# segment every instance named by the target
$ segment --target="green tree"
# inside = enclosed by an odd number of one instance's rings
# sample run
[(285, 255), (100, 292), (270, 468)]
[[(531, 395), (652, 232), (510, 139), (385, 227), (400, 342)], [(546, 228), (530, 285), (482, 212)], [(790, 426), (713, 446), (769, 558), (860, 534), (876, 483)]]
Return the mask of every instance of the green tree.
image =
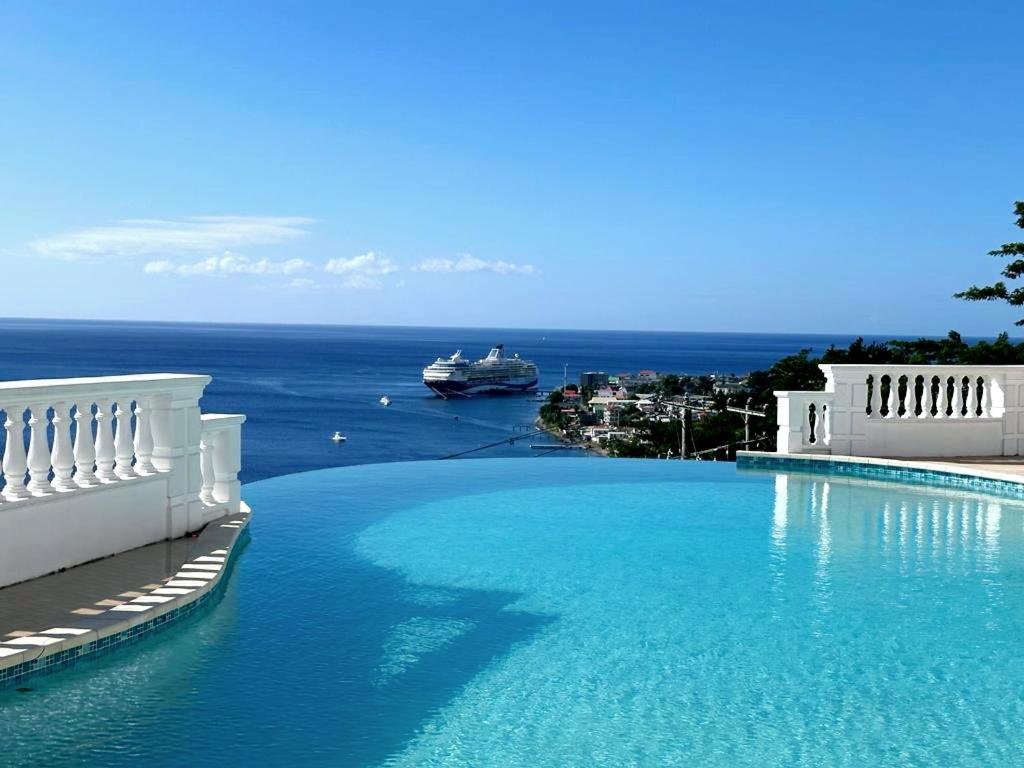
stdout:
[[(961, 292), (954, 294), (954, 297), (970, 301), (985, 301), (1002, 300), (1015, 307), (1024, 306), (1024, 286), (1010, 290), (1002, 280), (986, 286), (973, 286)], [(1002, 269), (1002, 275), (1009, 280), (1015, 280), (1024, 275), (1024, 242), (1010, 242), (988, 253), (989, 255), (1014, 259)], [(1016, 201), (1013, 212), (1017, 218), (1016, 225), (1024, 230), (1024, 201)], [(1024, 325), (1024, 319), (1018, 319), (1015, 324), (1019, 326)]]

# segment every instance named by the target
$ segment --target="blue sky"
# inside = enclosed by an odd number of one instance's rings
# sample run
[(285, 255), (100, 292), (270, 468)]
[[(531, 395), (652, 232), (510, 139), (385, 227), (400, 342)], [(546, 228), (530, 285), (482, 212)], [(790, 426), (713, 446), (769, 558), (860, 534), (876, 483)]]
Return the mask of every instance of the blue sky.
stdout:
[(11, 3), (0, 8), (0, 255), (7, 287), (2, 315), (138, 319), (752, 331), (991, 334), (1011, 327), (1017, 315), (1002, 306), (962, 304), (949, 294), (999, 272), (986, 250), (1018, 237), (1011, 202), (1024, 197), (1020, 40), (1024, 6), (1012, 3), (363, 3)]

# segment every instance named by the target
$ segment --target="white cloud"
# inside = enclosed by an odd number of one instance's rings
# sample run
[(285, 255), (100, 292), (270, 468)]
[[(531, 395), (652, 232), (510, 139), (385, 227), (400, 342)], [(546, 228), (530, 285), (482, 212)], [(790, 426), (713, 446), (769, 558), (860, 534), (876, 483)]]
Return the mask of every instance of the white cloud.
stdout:
[(341, 287), (356, 290), (363, 290), (379, 288), (381, 283), (379, 278), (399, 271), (399, 267), (393, 263), (391, 259), (371, 251), (361, 255), (347, 259), (341, 258), (335, 258), (328, 261), (324, 268), (327, 272), (345, 277)]
[(199, 275), (223, 277), (237, 275), (291, 275), (308, 270), (313, 266), (310, 262), (297, 258), (275, 261), (265, 258), (257, 260), (227, 252), (219, 257), (212, 256), (195, 262), (177, 264), (167, 260), (151, 261), (144, 265), (144, 272), (151, 274), (172, 274), (184, 277)]
[(398, 267), (387, 257), (379, 255), (372, 251), (349, 259), (337, 258), (330, 259), (325, 266), (325, 270), (331, 273), (342, 275), (348, 275), (357, 274), (367, 276), (382, 276), (398, 271)]
[(532, 275), (538, 272), (532, 264), (517, 264), (500, 260), (488, 261), (477, 258), (469, 254), (463, 254), (458, 259), (440, 258), (429, 259), (422, 261), (414, 267), (414, 271), (442, 273), (465, 272), (482, 272), (487, 271), (503, 275), (511, 274)]
[(130, 258), (187, 253), (220, 252), (227, 249), (249, 246), (282, 244), (305, 236), (313, 219), (299, 217), (230, 216), (198, 216), (175, 220), (149, 219), (122, 220), (110, 226), (87, 228), (30, 242), (28, 247), (38, 255), (71, 260), (84, 260), (114, 258)]

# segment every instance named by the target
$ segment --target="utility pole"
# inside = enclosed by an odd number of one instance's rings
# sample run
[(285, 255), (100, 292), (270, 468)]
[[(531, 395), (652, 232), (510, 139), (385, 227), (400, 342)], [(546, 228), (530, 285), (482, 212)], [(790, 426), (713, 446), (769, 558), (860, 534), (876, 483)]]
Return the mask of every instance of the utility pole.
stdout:
[(563, 367), (563, 385), (562, 389), (564, 394), (567, 384), (567, 363), (565, 363)]
[(685, 460), (687, 457), (687, 421), (690, 414), (689, 408), (683, 407), (681, 410), (681, 443), (680, 460)]

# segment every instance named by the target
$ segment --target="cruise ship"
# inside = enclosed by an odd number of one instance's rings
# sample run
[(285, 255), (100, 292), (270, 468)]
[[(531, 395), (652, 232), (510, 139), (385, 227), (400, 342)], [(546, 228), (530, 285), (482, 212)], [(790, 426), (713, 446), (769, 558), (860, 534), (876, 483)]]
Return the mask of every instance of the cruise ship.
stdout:
[(439, 358), (423, 370), (423, 383), (441, 397), (455, 395), (466, 396), (482, 393), (511, 392), (524, 391), (537, 386), (539, 371), (533, 362), (521, 359), (517, 354), (510, 358), (504, 356), (504, 345), (499, 344), (492, 348), (486, 357), (473, 363), (462, 357), (461, 349), (447, 359)]

